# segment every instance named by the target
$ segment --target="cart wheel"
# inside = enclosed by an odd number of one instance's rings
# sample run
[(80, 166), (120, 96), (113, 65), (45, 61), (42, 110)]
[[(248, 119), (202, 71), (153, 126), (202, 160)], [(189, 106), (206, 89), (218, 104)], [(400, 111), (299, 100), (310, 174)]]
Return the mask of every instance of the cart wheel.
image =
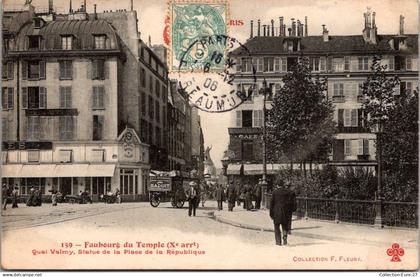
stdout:
[(150, 203), (152, 207), (158, 207), (160, 203), (160, 197), (158, 196), (154, 196), (150, 199)]
[(184, 201), (182, 200), (178, 200), (176, 204), (177, 209), (178, 208), (182, 208), (184, 205)]

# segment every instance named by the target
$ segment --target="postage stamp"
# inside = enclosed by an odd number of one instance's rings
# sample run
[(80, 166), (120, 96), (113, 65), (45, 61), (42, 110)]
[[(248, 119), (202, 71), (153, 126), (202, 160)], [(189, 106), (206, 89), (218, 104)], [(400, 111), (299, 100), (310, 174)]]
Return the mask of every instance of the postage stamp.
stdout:
[[(169, 37), (165, 38), (170, 50), (169, 54), (170, 70), (179, 70), (179, 65), (181, 57), (188, 62), (195, 61), (194, 69), (203, 65), (202, 61), (206, 59), (209, 53), (205, 48), (200, 47), (201, 45), (193, 43), (205, 36), (224, 35), (228, 34), (227, 26), (228, 18), (228, 2), (223, 0), (217, 1), (188, 1), (172, 0), (168, 2), (169, 18)], [(223, 69), (219, 63), (215, 69)], [(183, 69), (186, 71), (191, 70), (185, 66)], [(187, 51), (189, 55), (184, 55)]]

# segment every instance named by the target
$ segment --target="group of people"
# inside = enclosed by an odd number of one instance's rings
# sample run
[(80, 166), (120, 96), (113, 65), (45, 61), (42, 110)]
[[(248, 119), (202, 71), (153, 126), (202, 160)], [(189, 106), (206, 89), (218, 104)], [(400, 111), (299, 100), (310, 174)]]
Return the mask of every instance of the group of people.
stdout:
[(6, 184), (3, 184), (2, 187), (2, 198), (3, 210), (6, 210), (9, 199), (11, 199), (12, 203), (12, 208), (18, 208), (19, 192), (19, 191), (18, 187), (14, 186), (13, 189), (9, 188)]
[(257, 209), (261, 209), (261, 201), (262, 197), (261, 192), (261, 186), (258, 184), (254, 187), (247, 183), (243, 186), (235, 185), (232, 180), (225, 190), (222, 185), (217, 185), (215, 192), (215, 198), (218, 203), (218, 210), (223, 210), (223, 202), (228, 201), (228, 211), (233, 211), (235, 204), (240, 207), (243, 202), (243, 208), (247, 210)]

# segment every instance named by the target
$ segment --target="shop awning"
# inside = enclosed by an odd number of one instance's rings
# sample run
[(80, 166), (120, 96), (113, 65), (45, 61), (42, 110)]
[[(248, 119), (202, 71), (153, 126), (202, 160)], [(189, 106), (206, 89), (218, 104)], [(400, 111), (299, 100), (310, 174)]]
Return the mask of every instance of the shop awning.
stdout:
[(54, 173), (56, 165), (54, 164), (26, 164), (22, 166), (21, 172), (19, 177), (26, 178), (34, 178), (51, 177), (55, 177)]
[(241, 170), (242, 166), (242, 164), (229, 164), (227, 168), (227, 175), (240, 175)]
[(263, 165), (261, 164), (244, 164), (244, 175), (262, 175), (263, 173)]
[(54, 173), (54, 177), (83, 177), (88, 176), (87, 173), (88, 164), (59, 164), (58, 166), (57, 164)]
[(21, 177), (20, 174), (22, 166), (21, 164), (8, 164), (6, 165), (1, 165), (1, 177), (8, 178), (16, 178)]
[(87, 175), (85, 176), (100, 177), (110, 177), (114, 176), (115, 169), (116, 165), (114, 164), (98, 164), (96, 165), (89, 165), (87, 169)]

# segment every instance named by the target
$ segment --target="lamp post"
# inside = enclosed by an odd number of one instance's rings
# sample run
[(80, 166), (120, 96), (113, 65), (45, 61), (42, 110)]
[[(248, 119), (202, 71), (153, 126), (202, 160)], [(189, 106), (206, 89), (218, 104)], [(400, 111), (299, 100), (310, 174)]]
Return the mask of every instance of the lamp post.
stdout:
[(261, 189), (262, 197), (261, 195), (262, 202), (262, 206), (266, 208), (266, 196), (265, 196), (267, 189), (267, 176), (266, 155), (266, 95), (268, 91), (267, 82), (265, 78), (264, 77), (263, 84), (262, 92), (263, 94), (263, 126), (262, 130), (263, 136), (263, 147), (262, 151), (263, 169), (263, 173), (261, 183)]
[(382, 125), (380, 121), (378, 124), (378, 129), (376, 134), (377, 148), (377, 190), (375, 202), (375, 208), (376, 212), (375, 221), (374, 223), (377, 227), (382, 228), (384, 227), (383, 222), (383, 204), (382, 183), (382, 178), (382, 143), (381, 139), (382, 129)]

